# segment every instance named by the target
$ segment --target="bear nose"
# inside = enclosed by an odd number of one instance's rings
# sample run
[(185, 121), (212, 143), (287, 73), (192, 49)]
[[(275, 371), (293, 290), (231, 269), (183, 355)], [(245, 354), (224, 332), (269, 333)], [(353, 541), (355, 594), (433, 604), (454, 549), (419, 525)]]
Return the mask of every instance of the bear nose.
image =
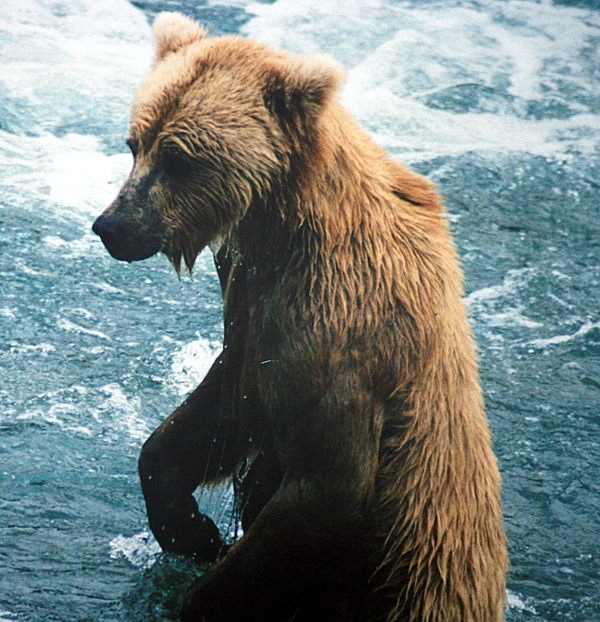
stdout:
[(92, 226), (92, 231), (103, 239), (108, 238), (114, 238), (122, 236), (125, 234), (125, 228), (123, 220), (117, 217), (112, 216), (100, 215), (95, 221)]
[(100, 237), (104, 245), (111, 255), (116, 259), (130, 261), (138, 258), (138, 255), (143, 254), (137, 247), (143, 242), (143, 239), (139, 239), (134, 235), (132, 226), (127, 219), (120, 216), (108, 215), (100, 215), (92, 225), (92, 231)]

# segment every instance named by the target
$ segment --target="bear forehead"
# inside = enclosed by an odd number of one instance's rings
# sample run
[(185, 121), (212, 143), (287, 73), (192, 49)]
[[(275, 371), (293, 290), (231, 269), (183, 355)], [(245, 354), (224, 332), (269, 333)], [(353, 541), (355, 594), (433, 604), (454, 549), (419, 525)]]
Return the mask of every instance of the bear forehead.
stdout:
[(237, 37), (225, 37), (202, 40), (170, 54), (158, 62), (143, 81), (134, 96), (131, 112), (131, 133), (141, 139), (156, 135), (169, 119), (176, 115), (197, 114), (202, 111), (208, 115), (227, 108), (227, 103), (239, 105), (242, 99), (248, 105), (262, 101), (262, 92), (278, 64), (285, 60), (285, 56), (260, 44)]

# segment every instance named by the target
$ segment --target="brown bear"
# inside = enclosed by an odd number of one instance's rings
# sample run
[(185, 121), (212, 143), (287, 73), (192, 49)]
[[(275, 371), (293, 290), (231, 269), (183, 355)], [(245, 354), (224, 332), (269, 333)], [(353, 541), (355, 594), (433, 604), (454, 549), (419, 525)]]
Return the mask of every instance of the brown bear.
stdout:
[[(191, 586), (181, 615), (183, 620), (223, 621), (381, 621), (496, 622), (503, 619), (507, 557), (500, 501), (500, 480), (483, 406), (472, 337), (462, 299), (461, 275), (437, 194), (430, 182), (393, 161), (358, 127), (336, 99), (341, 71), (327, 58), (299, 58), (238, 37), (211, 38), (194, 22), (178, 14), (163, 14), (155, 23), (156, 59), (133, 101), (129, 143), (135, 159), (133, 169), (116, 199), (92, 226), (114, 258), (134, 262), (163, 251), (180, 273), (182, 258), (190, 273), (197, 255), (207, 244), (214, 249), (224, 297), (224, 345), (203, 382), (145, 443), (138, 465), (151, 528), (163, 550), (185, 553), (216, 563)], [(244, 537), (226, 548), (213, 521), (200, 513), (192, 494), (197, 486), (233, 480)]]

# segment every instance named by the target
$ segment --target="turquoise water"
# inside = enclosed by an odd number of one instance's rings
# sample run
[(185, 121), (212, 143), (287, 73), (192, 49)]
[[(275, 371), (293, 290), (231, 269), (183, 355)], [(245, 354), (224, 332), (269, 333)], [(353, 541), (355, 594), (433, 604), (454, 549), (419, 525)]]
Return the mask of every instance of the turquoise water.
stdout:
[[(174, 620), (181, 591), (198, 570), (182, 558), (161, 556), (149, 534), (135, 468), (142, 441), (197, 383), (216, 352), (221, 334), (219, 290), (209, 254), (202, 255), (193, 280), (178, 280), (163, 257), (127, 266), (111, 259), (90, 229), (92, 220), (112, 200), (131, 163), (124, 144), (130, 96), (152, 59), (149, 19), (159, 9), (180, 9), (204, 21), (213, 33), (238, 32), (296, 52), (327, 52), (348, 68), (343, 100), (372, 135), (396, 156), (437, 182), (444, 196), (466, 275), (466, 297), (477, 337), (487, 408), (504, 484), (504, 508), (511, 555), (508, 621), (600, 621), (600, 147), (600, 9), (594, 2), (366, 1), (340, 4), (332, 0), (258, 2), (143, 2), (76, 0), (53, 2), (26, 0), (0, 5), (0, 330), (0, 621)], [(214, 514), (225, 532), (232, 529), (229, 492), (205, 491), (200, 502)]]

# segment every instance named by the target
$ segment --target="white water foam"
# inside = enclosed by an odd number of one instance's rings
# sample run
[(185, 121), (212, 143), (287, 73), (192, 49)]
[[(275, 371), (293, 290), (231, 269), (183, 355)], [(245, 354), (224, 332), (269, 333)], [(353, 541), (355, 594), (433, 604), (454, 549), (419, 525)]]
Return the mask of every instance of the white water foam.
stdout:
[(69, 134), (61, 142), (58, 149), (50, 154), (51, 162), (46, 178), (49, 185), (49, 200), (63, 206), (81, 210), (84, 218), (96, 212), (99, 206), (107, 205), (113, 199), (132, 164), (132, 157), (128, 154), (117, 154), (110, 156), (104, 154), (99, 140), (95, 137)]
[(537, 614), (537, 612), (534, 608), (530, 606), (525, 603), (520, 595), (507, 589), (507, 604), (510, 609), (514, 609), (525, 612), (533, 614)]
[(68, 332), (72, 332), (97, 337), (104, 340), (110, 340), (110, 337), (103, 332), (92, 329), (88, 329), (65, 318), (60, 318), (57, 323), (57, 327)]
[(507, 273), (502, 283), (477, 290), (466, 296), (466, 303), (470, 314), (490, 327), (520, 327), (532, 329), (543, 328), (543, 324), (527, 317), (524, 313), (525, 307), (522, 301), (525, 292), (537, 272), (534, 268), (525, 268), (518, 270), (512, 270)]
[[(131, 161), (128, 155), (107, 155), (98, 137), (91, 134), (98, 123), (107, 125), (126, 116), (133, 92), (152, 61), (150, 29), (143, 14), (125, 0), (107, 0), (101, 3), (90, 0), (69, 0), (59, 3), (42, 0), (23, 0), (18, 3), (0, 3), (0, 42), (2, 48), (0, 89), (11, 95), (8, 104), (13, 120), (11, 131), (0, 130), (0, 173), (5, 191), (14, 192), (11, 201), (29, 210), (35, 205), (34, 197), (50, 204), (62, 217), (85, 219), (109, 202), (126, 173)], [(90, 135), (62, 131), (64, 127), (89, 128)], [(23, 197), (22, 187), (28, 187), (27, 195)]]
[(129, 439), (130, 446), (138, 448), (153, 430), (141, 415), (142, 409), (141, 399), (136, 395), (130, 397), (119, 383), (110, 383), (94, 390), (84, 386), (74, 385), (55, 391), (46, 392), (37, 396), (35, 406), (18, 413), (7, 413), (7, 420), (43, 423), (80, 437), (93, 438), (97, 442), (114, 443)]
[(153, 566), (161, 552), (160, 547), (152, 535), (147, 531), (142, 532), (128, 537), (121, 534), (110, 541), (109, 545), (110, 549), (110, 557), (113, 559), (125, 558), (135, 567), (143, 569), (147, 569)]
[(9, 342), (9, 353), (24, 356), (32, 356), (36, 358), (47, 356), (50, 353), (55, 351), (55, 346), (49, 343), (29, 344), (22, 344), (15, 342)]
[[(114, 436), (115, 430), (119, 438), (122, 432), (126, 433), (132, 441), (131, 444), (137, 446), (142, 442), (146, 440), (152, 430), (148, 423), (141, 416), (142, 407), (140, 398), (137, 396), (128, 396), (121, 385), (117, 383), (111, 383), (102, 387), (101, 390), (105, 395), (105, 399), (104, 408), (107, 412), (106, 419), (108, 424), (113, 428), (111, 436)], [(97, 418), (99, 413), (94, 415)]]
[(178, 395), (185, 395), (195, 388), (202, 380), (210, 368), (222, 346), (218, 343), (199, 336), (197, 339), (182, 346), (173, 356), (170, 373), (167, 380), (168, 386), (176, 391)]
[(2, 3), (0, 10), (0, 34), (3, 43), (2, 66), (2, 80), (13, 98), (26, 100), (34, 112), (43, 114), (47, 124), (54, 120), (53, 114), (60, 120), (66, 111), (81, 104), (81, 97), (89, 97), (103, 105), (113, 97), (122, 100), (151, 61), (149, 27), (142, 13), (123, 0), (105, 0), (101, 3), (90, 0), (69, 0), (59, 3), (40, 0), (22, 0), (18, 3)]
[(550, 346), (560, 345), (566, 343), (576, 340), (584, 336), (591, 331), (595, 329), (600, 329), (600, 322), (587, 321), (576, 331), (572, 334), (560, 335), (544, 339), (536, 339), (529, 342), (529, 345), (539, 348), (546, 348)]
[[(600, 20), (597, 13), (583, 9), (556, 6), (549, 2), (515, 2), (473, 7), (431, 3), (421, 7), (375, 0), (345, 2), (342, 18), (339, 4), (333, 0), (280, 0), (272, 4), (253, 4), (247, 10), (255, 16), (244, 28), (245, 34), (297, 53), (324, 52), (331, 54), (349, 69), (343, 98), (345, 103), (383, 146), (399, 151), (409, 161), (444, 155), (458, 155), (472, 150), (523, 151), (547, 157), (563, 157), (571, 150), (594, 150), (599, 144), (600, 114), (589, 105), (575, 102), (569, 92), (594, 96), (595, 86), (588, 82), (586, 69), (580, 69), (577, 62), (592, 45), (600, 30)], [(494, 94), (491, 111), (483, 109), (456, 114), (427, 105), (427, 99), (440, 90), (473, 86)], [(571, 111), (566, 118), (536, 118), (524, 116), (529, 102), (544, 96), (554, 98)]]

